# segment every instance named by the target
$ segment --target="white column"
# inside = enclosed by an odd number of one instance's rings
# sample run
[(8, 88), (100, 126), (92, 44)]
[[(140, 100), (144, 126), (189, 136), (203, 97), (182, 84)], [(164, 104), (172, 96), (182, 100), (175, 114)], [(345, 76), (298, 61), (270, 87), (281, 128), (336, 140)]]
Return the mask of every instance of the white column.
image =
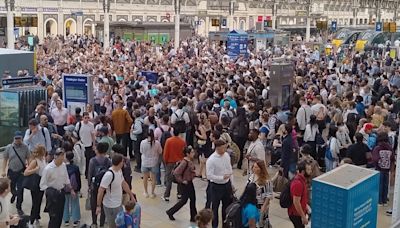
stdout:
[(178, 51), (180, 40), (180, 0), (176, 0), (174, 1), (175, 17), (175, 29), (174, 44), (174, 48), (176, 52)]
[(272, 15), (272, 29), (275, 30), (276, 28), (276, 21), (277, 7), (276, 3), (273, 4)]
[(7, 48), (12, 49), (14, 49), (15, 38), (14, 33), (14, 28), (13, 13), (10, 8), (7, 12)]
[(179, 12), (175, 14), (175, 28), (174, 45), (175, 51), (178, 51), (180, 38), (180, 16)]
[(44, 26), (45, 26), (43, 22), (43, 8), (40, 8), (38, 13), (38, 21), (37, 34), (39, 38), (39, 41), (42, 42), (45, 35), (45, 31)]
[(210, 28), (208, 27), (210, 27), (209, 23), (210, 25), (209, 18), (207, 15), (205, 18), (205, 32), (204, 36), (207, 37), (208, 37), (209, 32)]
[(109, 29), (109, 14), (107, 11), (104, 15), (104, 39), (103, 43), (104, 41), (103, 48), (104, 46), (104, 50), (105, 52), (107, 48), (108, 48), (110, 44)]
[(57, 26), (57, 30), (58, 30), (57, 34), (64, 36), (64, 20), (63, 15), (60, 11), (58, 14)]
[(309, 42), (310, 38), (310, 34), (311, 18), (309, 17), (307, 17), (306, 22), (306, 39), (305, 37), (306, 42)]
[(95, 22), (93, 21), (91, 25), (91, 28), (93, 37), (96, 37), (96, 33)]
[(77, 23), (76, 30), (77, 28), (76, 33), (79, 35), (83, 35), (83, 16), (77, 16)]

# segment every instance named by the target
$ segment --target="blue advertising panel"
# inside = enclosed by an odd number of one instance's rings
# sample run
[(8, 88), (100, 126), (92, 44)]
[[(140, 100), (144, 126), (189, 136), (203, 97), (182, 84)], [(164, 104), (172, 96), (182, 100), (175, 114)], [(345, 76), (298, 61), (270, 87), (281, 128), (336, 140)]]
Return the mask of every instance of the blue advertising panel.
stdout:
[(376, 22), (375, 28), (376, 32), (382, 32), (383, 26), (382, 27), (382, 22)]
[(147, 81), (151, 84), (157, 84), (158, 78), (159, 76), (157, 72), (146, 71), (142, 71), (141, 74), (143, 76), (145, 76)]
[(93, 104), (93, 87), (91, 77), (87, 75), (65, 74), (63, 76), (63, 94), (64, 104), (67, 109), (69, 109), (70, 113), (74, 113), (76, 107), (80, 107), (83, 110), (85, 110), (86, 104)]
[(5, 126), (18, 127), (19, 125), (19, 96), (18, 92), (2, 91), (0, 93), (0, 124), (1, 126)]
[(228, 56), (234, 59), (238, 57), (240, 55), (244, 55), (246, 58), (248, 55), (247, 49), (248, 41), (248, 35), (246, 32), (233, 30), (228, 34), (227, 41), (227, 52)]

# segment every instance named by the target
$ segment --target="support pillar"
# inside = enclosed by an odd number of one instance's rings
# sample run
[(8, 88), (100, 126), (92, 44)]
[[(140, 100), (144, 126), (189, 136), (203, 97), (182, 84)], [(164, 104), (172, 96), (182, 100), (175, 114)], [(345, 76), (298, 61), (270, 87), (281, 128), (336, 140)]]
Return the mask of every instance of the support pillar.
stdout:
[(57, 30), (58, 30), (57, 34), (64, 36), (64, 20), (63, 16), (61, 12), (59, 12), (58, 15), (57, 26)]
[(310, 35), (311, 19), (309, 15), (306, 20), (307, 20), (306, 23), (306, 35), (305, 39), (307, 43), (308, 42), (310, 41)]
[(38, 20), (37, 35), (39, 39), (39, 42), (42, 42), (44, 37), (45, 37), (45, 28), (44, 28), (45, 26), (43, 22), (43, 8), (39, 8), (38, 11), (39, 9), (38, 16)]
[(110, 34), (109, 27), (109, 13), (107, 12), (105, 12), (104, 17), (104, 36), (103, 47), (105, 52), (109, 47), (110, 45), (110, 41), (109, 32)]
[(76, 32), (78, 35), (83, 35), (83, 16), (77, 16), (77, 19)]
[(94, 27), (96, 27), (94, 22), (92, 22), (91, 26), (92, 34), (92, 35), (95, 39), (96, 35), (96, 28)]
[(180, 0), (175, 0), (175, 6), (174, 4), (175, 12), (175, 29), (174, 44), (174, 48), (176, 52), (178, 52), (180, 40)]
[(274, 1), (272, 12), (272, 29), (274, 30), (276, 29), (276, 25), (277, 17), (276, 19), (277, 10), (277, 6), (275, 2)]
[(14, 28), (14, 24), (13, 11), (11, 11), (11, 6), (7, 11), (7, 48), (10, 49), (14, 49), (15, 47), (14, 45), (15, 41)]

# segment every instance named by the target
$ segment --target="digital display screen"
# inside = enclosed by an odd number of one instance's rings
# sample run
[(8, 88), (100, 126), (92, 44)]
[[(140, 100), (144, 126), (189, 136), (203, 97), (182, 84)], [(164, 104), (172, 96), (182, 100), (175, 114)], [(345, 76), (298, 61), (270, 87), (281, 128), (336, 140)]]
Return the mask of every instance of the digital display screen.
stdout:
[(71, 86), (65, 86), (65, 94), (68, 99), (85, 100), (87, 99), (87, 90), (88, 89), (77, 86), (73, 86), (69, 85)]

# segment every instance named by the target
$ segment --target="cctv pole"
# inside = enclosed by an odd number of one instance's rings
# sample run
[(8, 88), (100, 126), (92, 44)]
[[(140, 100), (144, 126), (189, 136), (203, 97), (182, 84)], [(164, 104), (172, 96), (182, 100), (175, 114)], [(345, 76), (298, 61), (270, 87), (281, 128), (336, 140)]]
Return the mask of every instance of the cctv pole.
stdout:
[(180, 40), (180, 0), (174, 0), (175, 18), (175, 30), (174, 47), (175, 51), (178, 52)]
[(14, 49), (15, 47), (14, 24), (13, 12), (15, 8), (15, 0), (5, 0), (6, 7), (7, 13), (7, 48), (10, 49)]
[(110, 0), (103, 0), (103, 4), (104, 18), (104, 34), (103, 45), (104, 51), (105, 51), (109, 48), (110, 44), (110, 40), (109, 33), (110, 33), (109, 28), (109, 23), (110, 25), (109, 18), (110, 4)]

